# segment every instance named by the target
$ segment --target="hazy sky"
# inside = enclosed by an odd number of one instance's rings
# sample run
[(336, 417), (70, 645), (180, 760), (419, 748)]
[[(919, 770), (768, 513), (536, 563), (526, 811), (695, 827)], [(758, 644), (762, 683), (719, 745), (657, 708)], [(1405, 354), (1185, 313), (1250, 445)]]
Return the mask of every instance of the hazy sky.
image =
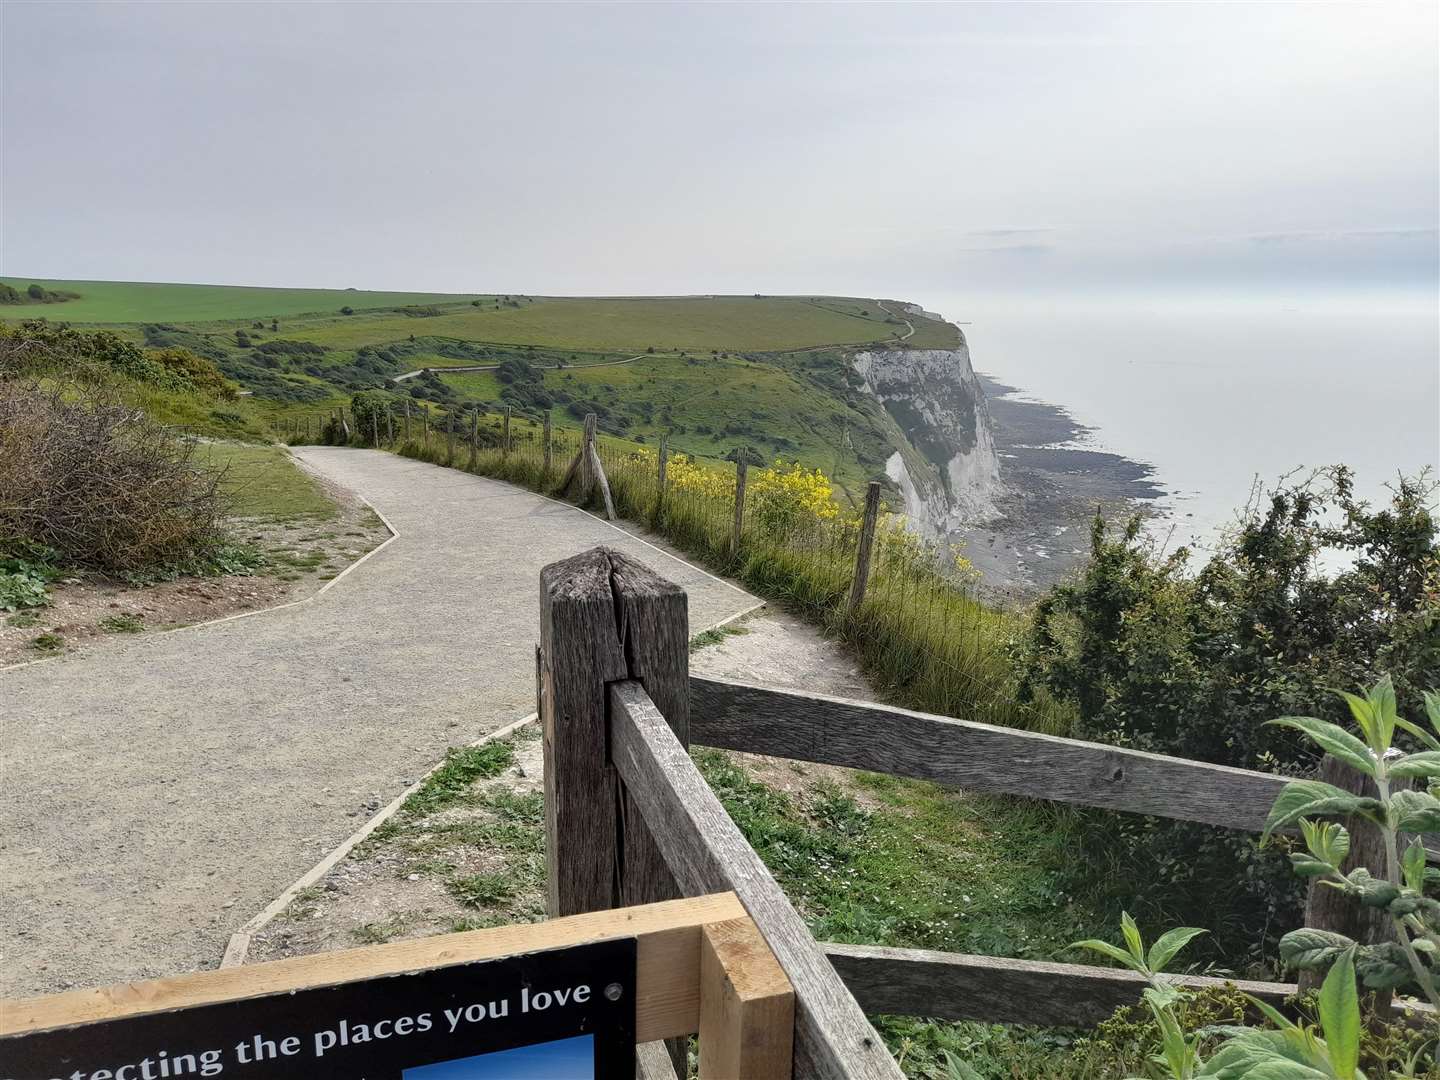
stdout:
[(550, 293), (832, 292), (892, 296), (1000, 288), (1435, 287), (1440, 206), (1440, 84), (1436, 4), (987, 5), (80, 3), (3, 1), (3, 273), (22, 276)]

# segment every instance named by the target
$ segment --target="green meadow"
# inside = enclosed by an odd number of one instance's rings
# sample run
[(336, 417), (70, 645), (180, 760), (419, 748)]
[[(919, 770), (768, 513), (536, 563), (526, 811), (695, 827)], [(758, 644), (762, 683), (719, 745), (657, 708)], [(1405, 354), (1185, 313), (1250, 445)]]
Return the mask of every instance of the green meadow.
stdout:
[(23, 292), (32, 282), (48, 290), (79, 293), (79, 298), (61, 304), (0, 308), (0, 318), (11, 320), (43, 316), (53, 321), (92, 324), (159, 322), (186, 323), (282, 318), (307, 313), (331, 313), (346, 305), (357, 311), (411, 305), (468, 303), (479, 296), (430, 293), (378, 292), (343, 289), (303, 289), (171, 283), (70, 281), (44, 279), (9, 277), (0, 280)]

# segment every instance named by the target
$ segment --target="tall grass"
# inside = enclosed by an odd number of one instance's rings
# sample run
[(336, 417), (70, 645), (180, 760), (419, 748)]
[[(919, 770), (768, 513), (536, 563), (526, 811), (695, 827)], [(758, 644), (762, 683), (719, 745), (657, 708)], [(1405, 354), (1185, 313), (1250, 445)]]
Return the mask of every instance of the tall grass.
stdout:
[[(656, 451), (636, 442), (601, 434), (596, 441), (618, 515), (648, 527), (717, 572), (737, 578), (756, 593), (798, 611), (855, 649), (872, 681), (895, 703), (939, 714), (1055, 733), (1065, 730), (1064, 717), (1043, 708), (1018, 703), (1006, 642), (1016, 630), (1016, 616), (983, 603), (965, 580), (940, 564), (940, 551), (921, 543), (895, 519), (884, 521), (878, 530), (865, 599), (854, 613), (847, 611), (859, 539), (859, 515), (836, 506), (831, 517), (808, 511), (760, 512), (749, 497), (738, 546), (733, 546), (735, 467), (726, 463), (690, 464), (688, 482), (674, 482), (674, 464), (664, 492), (659, 487)], [(470, 445), (470, 422), (459, 423), (452, 443), (441, 426), (432, 424), (427, 439), (413, 417), (408, 440), (397, 422), (394, 441), (388, 443), (383, 425), (378, 444), (403, 456), (490, 476), (556, 497), (584, 436), (574, 429), (555, 429), (547, 463), (541, 426), (525, 419), (512, 420), (510, 446), (504, 446), (500, 420), (491, 414), (481, 421), (475, 447)], [(376, 446), (375, 431), (357, 433), (356, 443)], [(588, 509), (600, 507), (598, 490), (588, 497)]]

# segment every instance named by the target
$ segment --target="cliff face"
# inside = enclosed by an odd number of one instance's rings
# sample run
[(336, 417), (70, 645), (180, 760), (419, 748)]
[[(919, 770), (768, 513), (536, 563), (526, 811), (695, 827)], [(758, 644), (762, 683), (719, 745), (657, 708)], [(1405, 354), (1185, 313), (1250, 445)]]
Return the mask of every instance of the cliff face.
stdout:
[(962, 525), (997, 517), (995, 500), (1000, 491), (1000, 472), (988, 406), (963, 338), (958, 350), (886, 350), (855, 353), (852, 362), (867, 391), (881, 402), (905, 439), (887, 463), (887, 472), (903, 492), (907, 514), (922, 532), (939, 536)]

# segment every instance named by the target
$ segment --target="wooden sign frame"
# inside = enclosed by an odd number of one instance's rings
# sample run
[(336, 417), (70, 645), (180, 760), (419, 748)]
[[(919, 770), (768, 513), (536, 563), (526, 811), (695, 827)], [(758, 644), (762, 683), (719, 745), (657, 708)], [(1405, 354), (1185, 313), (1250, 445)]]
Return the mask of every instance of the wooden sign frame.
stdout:
[(92, 989), (0, 1002), (0, 1073), (4, 1072), (4, 1040), (18, 1035), (364, 981), (368, 979), (617, 939), (633, 938), (636, 943), (636, 1041), (641, 1044), (699, 1033), (701, 1078), (741, 1077), (758, 1079), (790, 1077), (794, 1015), (791, 985), (734, 893), (725, 893), (566, 917), (543, 922), (458, 933)]

